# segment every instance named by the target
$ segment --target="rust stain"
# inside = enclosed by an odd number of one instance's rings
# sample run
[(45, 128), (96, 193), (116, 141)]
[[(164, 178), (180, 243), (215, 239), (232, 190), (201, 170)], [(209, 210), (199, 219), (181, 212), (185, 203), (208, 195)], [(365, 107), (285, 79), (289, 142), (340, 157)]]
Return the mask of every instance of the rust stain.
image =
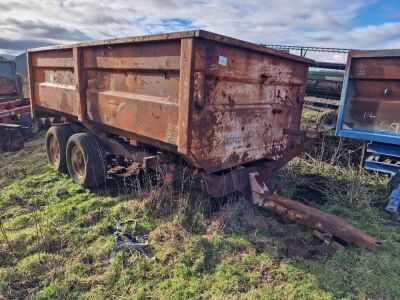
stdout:
[(83, 113), (94, 126), (108, 125), (100, 128), (128, 138), (134, 136), (137, 141), (156, 146), (162, 141), (164, 149), (182, 156), (189, 164), (209, 172), (215, 172), (263, 159), (277, 159), (289, 147), (292, 137), (285, 136), (284, 129), (299, 129), (306, 78), (309, 60), (219, 35), (200, 31), (125, 39), (91, 42), (77, 45), (58, 46), (29, 52), (32, 71), (32, 86), (36, 109), (49, 108), (75, 120), (82, 112), (77, 108), (84, 108)]

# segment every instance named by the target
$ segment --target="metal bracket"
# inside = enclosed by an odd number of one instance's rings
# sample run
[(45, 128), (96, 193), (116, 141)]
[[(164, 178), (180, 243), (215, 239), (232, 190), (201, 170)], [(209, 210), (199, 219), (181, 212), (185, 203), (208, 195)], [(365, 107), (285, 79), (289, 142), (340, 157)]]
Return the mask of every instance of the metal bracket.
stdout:
[(265, 200), (264, 199), (263, 195), (267, 192), (269, 192), (269, 190), (263, 181), (261, 184), (261, 186), (256, 177), (258, 177), (260, 173), (256, 172), (253, 172), (249, 174), (249, 179), (251, 188), (252, 196), (251, 194), (252, 202), (255, 204), (259, 206), (263, 206)]
[(352, 242), (360, 246), (374, 248), (382, 246), (382, 243), (362, 231), (358, 229), (339, 217), (326, 213), (315, 208), (282, 196), (276, 193), (270, 193), (264, 182), (260, 181), (262, 178), (257, 171), (249, 173), (249, 181), (251, 192), (251, 201), (255, 204), (298, 223), (305, 225), (312, 229), (317, 231), (326, 238), (330, 236), (344, 241), (348, 243)]

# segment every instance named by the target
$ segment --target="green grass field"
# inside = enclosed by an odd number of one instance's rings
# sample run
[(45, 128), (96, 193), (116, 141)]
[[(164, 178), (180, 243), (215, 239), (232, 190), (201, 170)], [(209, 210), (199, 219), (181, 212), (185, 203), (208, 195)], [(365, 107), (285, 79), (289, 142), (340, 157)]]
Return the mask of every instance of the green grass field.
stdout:
[[(30, 295), (35, 299), (205, 299), (400, 299), (400, 217), (383, 211), (387, 195), (386, 178), (366, 173), (362, 170), (335, 166), (331, 161), (322, 162), (309, 158), (296, 158), (269, 183), (280, 183), (289, 197), (305, 201), (323, 210), (343, 217), (384, 243), (383, 249), (369, 250), (351, 246), (338, 250), (332, 258), (324, 261), (284, 258), (279, 252), (287, 239), (314, 239), (307, 228), (284, 220), (238, 199), (231, 199), (222, 205), (186, 189), (172, 191), (168, 188), (148, 186), (134, 179), (129, 189), (120, 182), (109, 182), (106, 188), (89, 191), (75, 184), (65, 175), (56, 174), (46, 163), (43, 133), (37, 138), (26, 143), (25, 149), (15, 153), (0, 154), (0, 295), (12, 299), (23, 299)], [(111, 224), (129, 219), (137, 220), (140, 232), (150, 235), (149, 254), (155, 261), (133, 250), (120, 250), (111, 263), (110, 256), (114, 243), (113, 235), (106, 228)], [(57, 196), (58, 188), (65, 188), (67, 193)]]

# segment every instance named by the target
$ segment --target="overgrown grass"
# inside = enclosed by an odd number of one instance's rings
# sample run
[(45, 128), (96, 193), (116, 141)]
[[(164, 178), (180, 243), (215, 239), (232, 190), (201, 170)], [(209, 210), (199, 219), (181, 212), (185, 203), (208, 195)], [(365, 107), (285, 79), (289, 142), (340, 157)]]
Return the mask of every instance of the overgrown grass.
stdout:
[(318, 117), (321, 112), (315, 110), (309, 109), (303, 109), (302, 116), (302, 127), (304, 128), (313, 129), (315, 130), (317, 126), (316, 123), (316, 121)]
[[(67, 176), (57, 174), (48, 167), (45, 159), (44, 138), (40, 137), (27, 143), (25, 149), (19, 152), (0, 156), (0, 215), (0, 295), (10, 298), (21, 299), (30, 295), (37, 299), (141, 299), (145, 298), (168, 299), (237, 299), (400, 299), (400, 244), (400, 221), (398, 216), (388, 214), (382, 210), (386, 200), (386, 178), (368, 174), (361, 170), (338, 167), (329, 162), (322, 163), (307, 156), (294, 160), (270, 182), (269, 186), (282, 185), (289, 196), (343, 217), (383, 242), (384, 248), (377, 250), (368, 250), (353, 246), (338, 250), (331, 259), (323, 262), (299, 259), (281, 258), (279, 251), (286, 239), (313, 239), (307, 228), (285, 221), (234, 197), (224, 205), (185, 189), (172, 190), (168, 187), (137, 188), (134, 192), (124, 192), (120, 186), (120, 196), (108, 197), (105, 190), (90, 191), (77, 186)], [(155, 261), (132, 250), (120, 250), (113, 261), (109, 260), (114, 243), (112, 234), (107, 231), (107, 225), (130, 219), (138, 220), (141, 232), (150, 234), (149, 254), (156, 256)], [(59, 188), (65, 188), (68, 192), (58, 197), (56, 193)]]

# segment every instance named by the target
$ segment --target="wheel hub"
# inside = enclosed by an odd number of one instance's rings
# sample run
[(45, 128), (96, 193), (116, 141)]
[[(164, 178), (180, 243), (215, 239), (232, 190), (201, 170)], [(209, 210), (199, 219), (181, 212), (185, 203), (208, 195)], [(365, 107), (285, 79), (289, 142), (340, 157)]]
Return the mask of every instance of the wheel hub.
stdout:
[(60, 148), (59, 144), (57, 140), (54, 136), (52, 136), (49, 143), (50, 157), (51, 163), (56, 166), (59, 166), (60, 162)]
[(85, 174), (85, 162), (83, 154), (81, 150), (78, 146), (74, 146), (71, 150), (71, 164), (73, 171), (76, 177), (83, 178)]

